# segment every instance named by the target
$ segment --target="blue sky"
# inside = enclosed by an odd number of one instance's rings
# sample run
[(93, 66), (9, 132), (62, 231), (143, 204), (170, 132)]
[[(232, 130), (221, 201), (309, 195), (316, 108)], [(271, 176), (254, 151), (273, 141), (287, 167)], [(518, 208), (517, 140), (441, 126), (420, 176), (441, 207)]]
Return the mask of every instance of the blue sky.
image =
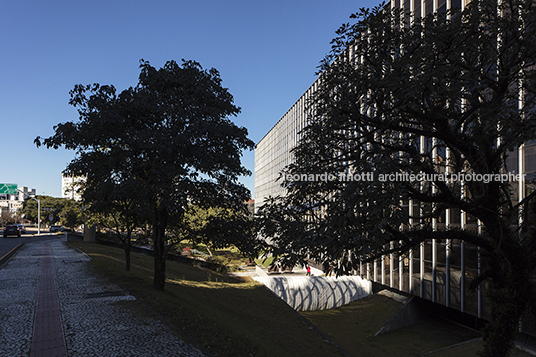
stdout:
[[(61, 172), (74, 157), (73, 151), (36, 148), (32, 141), (38, 136), (45, 137), (52, 135), (54, 125), (79, 119), (75, 108), (68, 105), (69, 92), (75, 84), (113, 84), (119, 91), (137, 84), (139, 60), (143, 58), (159, 69), (167, 60), (193, 59), (206, 68), (216, 68), (242, 111), (233, 121), (248, 129), (250, 138), (257, 143), (316, 79), (314, 75), (319, 62), (330, 49), (329, 43), (338, 27), (349, 20), (350, 14), (362, 7), (373, 7), (379, 3), (371, 0), (287, 0), (257, 1), (253, 0), (139, 1), (49, 1), (3, 1), (0, 5), (0, 47), (0, 153), (3, 159), (0, 168), (0, 183), (14, 183), (36, 189), (38, 194), (61, 197)], [(243, 164), (254, 172), (254, 155), (252, 151), (244, 153)], [(253, 193), (255, 180), (251, 177), (240, 179)]]

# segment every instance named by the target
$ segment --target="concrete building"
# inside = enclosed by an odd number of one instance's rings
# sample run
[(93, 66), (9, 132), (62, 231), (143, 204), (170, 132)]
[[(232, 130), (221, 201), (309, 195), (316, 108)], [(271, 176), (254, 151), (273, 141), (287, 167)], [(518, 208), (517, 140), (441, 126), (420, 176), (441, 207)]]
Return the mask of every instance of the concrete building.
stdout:
[(293, 159), (290, 150), (297, 144), (300, 139), (300, 132), (307, 124), (306, 104), (317, 85), (316, 81), (298, 100), (260, 141), (256, 146), (255, 151), (255, 209), (261, 206), (267, 197), (280, 195), (286, 192), (280, 185), (279, 176), (284, 167), (292, 163)]
[(36, 197), (36, 189), (30, 189), (24, 186), (19, 188), (19, 193), (15, 194), (0, 194), (0, 206), (3, 212), (7, 211), (15, 213), (22, 207), (26, 196)]
[(77, 201), (81, 201), (81, 194), (79, 191), (80, 185), (85, 179), (81, 177), (74, 177), (67, 175), (62, 174), (62, 198), (73, 199)]
[[(490, 310), (485, 298), (482, 284), (476, 291), (469, 291), (470, 282), (480, 273), (480, 256), (478, 248), (458, 240), (448, 240), (441, 242), (430, 240), (411, 250), (406, 254), (392, 254), (384, 256), (372, 263), (362, 264), (355, 273), (373, 282), (411, 294), (477, 318), (490, 319)], [(259, 208), (269, 196), (285, 195), (285, 190), (277, 179), (284, 167), (292, 163), (293, 159), (290, 151), (300, 139), (298, 132), (307, 124), (306, 102), (319, 84), (316, 80), (295, 103), (257, 144), (255, 150), (255, 209)], [(509, 172), (522, 173), (526, 174), (525, 178), (516, 182), (514, 188), (515, 203), (521, 200), (535, 189), (531, 182), (536, 176), (536, 141), (531, 141), (510, 153), (508, 164)], [(443, 12), (452, 7), (462, 7), (466, 5), (466, 0), (405, 0), (395, 0), (386, 6), (406, 9), (418, 16), (424, 16), (433, 12)], [(448, 209), (448, 213), (433, 222), (433, 230), (458, 228), (480, 232), (481, 227), (478, 221), (463, 212)], [(404, 208), (409, 211), (417, 208), (410, 202), (404, 202)]]

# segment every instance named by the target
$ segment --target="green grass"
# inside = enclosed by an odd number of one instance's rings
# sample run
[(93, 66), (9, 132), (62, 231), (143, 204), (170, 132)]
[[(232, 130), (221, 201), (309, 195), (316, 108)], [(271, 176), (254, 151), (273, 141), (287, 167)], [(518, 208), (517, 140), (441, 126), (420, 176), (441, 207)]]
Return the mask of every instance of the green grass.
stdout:
[(235, 248), (231, 248), (227, 249), (220, 249), (213, 252), (214, 256), (219, 263), (226, 266), (229, 271), (238, 271), (242, 265), (246, 265), (247, 259)]
[(92, 258), (90, 265), (98, 274), (131, 292), (138, 299), (133, 302), (121, 302), (141, 316), (156, 317), (177, 331), (187, 341), (198, 344), (213, 355), (226, 356), (340, 356), (339, 352), (331, 345), (327, 343), (293, 310), (281, 300), (276, 297), (262, 285), (252, 281), (242, 281), (208, 270), (174, 262), (167, 262), (167, 279), (164, 293), (152, 289), (152, 276), (153, 258), (148, 256), (132, 253), (132, 267), (130, 272), (125, 272), (124, 261), (124, 254), (121, 249), (97, 244), (96, 243), (70, 243), (82, 250)]
[[(472, 356), (478, 356), (479, 351), (483, 349), (483, 341), (477, 341), (446, 349), (432, 353), (425, 356), (428, 357), (449, 357)], [(526, 352), (516, 348), (515, 348), (510, 352), (510, 357), (528, 357), (533, 356)]]
[[(445, 357), (478, 356), (483, 347), (483, 341), (463, 344), (463, 342), (481, 337), (481, 333), (438, 318), (431, 318), (398, 330), (375, 336), (381, 328), (398, 310), (403, 304), (385, 296), (373, 295), (338, 308), (329, 310), (309, 312), (302, 312), (303, 315), (351, 356), (420, 356), (424, 354), (431, 357)], [(530, 354), (515, 348), (511, 353), (511, 357), (519, 357), (530, 356)], [(450, 348), (459, 344), (463, 345)]]
[[(249, 279), (239, 280), (204, 269), (174, 262), (167, 261), (167, 280), (164, 293), (152, 289), (153, 257), (132, 253), (132, 267), (130, 272), (125, 272), (124, 255), (122, 249), (91, 243), (70, 243), (81, 249), (92, 258), (90, 265), (98, 274), (131, 292), (138, 300), (120, 303), (142, 317), (158, 318), (179, 333), (182, 338), (215, 356), (327, 356), (341, 356), (341, 353), (305, 322), (303, 317), (309, 320), (314, 326), (351, 356), (417, 356), (481, 336), (478, 333), (439, 319), (426, 320), (399, 330), (376, 336), (376, 332), (399, 310), (401, 303), (382, 295), (374, 295), (336, 309), (297, 313), (263, 286)], [(480, 342), (446, 349), (429, 355), (433, 357), (475, 356), (482, 346)], [(520, 357), (529, 355), (515, 349), (513, 356)]]
[(418, 356), (424, 353), (462, 342), (480, 336), (476, 332), (456, 326), (440, 319), (434, 319), (423, 321), (401, 329), (376, 336), (375, 335), (381, 328), (398, 310), (402, 304), (387, 297), (379, 295), (373, 295), (339, 308), (325, 311), (304, 312), (303, 315), (322, 331), (327, 333), (333, 340), (352, 356)]
[[(184, 240), (178, 244), (174, 247), (173, 252), (175, 254), (180, 254), (183, 248), (188, 247), (199, 251), (212, 256), (213, 261), (226, 267), (227, 271), (237, 271), (241, 269), (239, 268), (247, 263), (247, 259), (236, 247), (232, 247), (223, 249), (208, 249), (206, 245), (202, 244), (192, 244), (192, 242)], [(197, 256), (199, 254), (192, 253), (193, 256)]]
[(258, 259), (255, 260), (256, 264), (264, 266), (266, 268), (267, 268), (271, 265), (275, 258), (273, 257), (268, 257), (264, 258)]

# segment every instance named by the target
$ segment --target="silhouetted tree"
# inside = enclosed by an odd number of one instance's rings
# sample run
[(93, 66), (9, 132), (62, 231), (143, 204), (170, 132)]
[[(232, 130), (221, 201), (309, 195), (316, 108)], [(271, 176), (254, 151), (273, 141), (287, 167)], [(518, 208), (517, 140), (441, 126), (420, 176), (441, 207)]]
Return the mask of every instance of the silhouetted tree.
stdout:
[(78, 156), (68, 165), (67, 172), (88, 177), (87, 185), (94, 185), (104, 176), (120, 185), (133, 179), (138, 183), (131, 197), (149, 212), (147, 216), (153, 227), (152, 239), (154, 248), (154, 287), (163, 291), (165, 280), (165, 256), (168, 248), (166, 230), (172, 222), (180, 222), (188, 205), (197, 203), (235, 205), (240, 204), (249, 197), (249, 191), (237, 181), (238, 176), (251, 174), (240, 162), (242, 150), (252, 149), (254, 145), (247, 137), (247, 130), (232, 123), (229, 117), (238, 115), (240, 109), (235, 104), (232, 96), (224, 86), (216, 69), (205, 70), (196, 61), (183, 61), (180, 65), (171, 60), (158, 70), (142, 59), (138, 85), (127, 89), (118, 94), (113, 86), (90, 85), (86, 86), (78, 85), (72, 90), (70, 104), (78, 108), (80, 117), (78, 122), (69, 122), (56, 125), (54, 135), (46, 139), (36, 138), (36, 144), (54, 148), (63, 147), (76, 150)]
[[(535, 308), (535, 287), (532, 275), (536, 266), (536, 242), (532, 231), (518, 225), (520, 216), (535, 199), (535, 191), (520, 202), (511, 195), (510, 182), (474, 180), (464, 182), (463, 191), (460, 182), (447, 182), (434, 177), (425, 182), (417, 180), (388, 180), (391, 174), (468, 174), (483, 178), (505, 173), (508, 153), (536, 137), (535, 103), (536, 87), (536, 8), (532, 1), (517, 0), (505, 2), (473, 0), (462, 13), (455, 10), (446, 14), (433, 14), (410, 23), (402, 11), (379, 7), (371, 11), (363, 10), (352, 16), (358, 21), (341, 27), (330, 54), (322, 64), (318, 87), (309, 106), (308, 126), (302, 131), (302, 139), (293, 151), (295, 161), (286, 168), (283, 183), (289, 193), (285, 197), (273, 198), (260, 210), (261, 233), (270, 239), (272, 253), (288, 265), (315, 259), (344, 275), (359, 266), (359, 260), (370, 261), (390, 252), (404, 252), (428, 239), (460, 239), (480, 247), (483, 260), (483, 273), (474, 283), (489, 282), (488, 296), (492, 318), (484, 333), (485, 356), (505, 356), (512, 346), (519, 319), (528, 306)], [(447, 209), (464, 212), (482, 223), (482, 235), (466, 229), (450, 230), (432, 230), (432, 221), (445, 215)], [(292, 179), (302, 174), (311, 175), (333, 174), (330, 179), (307, 181)], [(351, 181), (338, 174), (360, 175), (372, 172), (373, 181), (361, 175)], [(409, 211), (411, 205), (420, 208)]]

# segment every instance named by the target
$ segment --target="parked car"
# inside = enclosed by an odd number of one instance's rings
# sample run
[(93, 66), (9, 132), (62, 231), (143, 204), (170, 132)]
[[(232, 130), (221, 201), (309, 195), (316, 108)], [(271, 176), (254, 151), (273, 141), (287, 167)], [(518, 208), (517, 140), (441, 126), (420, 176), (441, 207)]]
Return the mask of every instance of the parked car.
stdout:
[(50, 232), (62, 232), (66, 229), (60, 226), (50, 226), (49, 231)]
[(13, 224), (6, 226), (3, 231), (3, 237), (5, 238), (9, 235), (14, 235), (20, 237), (21, 237), (21, 232), (18, 226)]
[(21, 234), (25, 234), (27, 233), (25, 228), (23, 224), (17, 224), (17, 226), (18, 226), (21, 233)]

